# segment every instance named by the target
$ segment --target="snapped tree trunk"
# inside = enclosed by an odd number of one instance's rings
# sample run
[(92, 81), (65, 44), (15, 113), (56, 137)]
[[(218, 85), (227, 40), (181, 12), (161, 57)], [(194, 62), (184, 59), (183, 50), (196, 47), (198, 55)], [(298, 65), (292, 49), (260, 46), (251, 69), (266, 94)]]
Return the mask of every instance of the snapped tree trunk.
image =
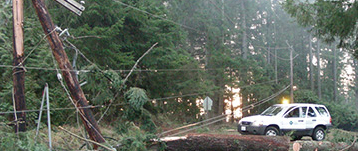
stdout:
[(289, 138), (280, 136), (274, 137), (261, 136), (251, 135), (224, 135), (202, 134), (190, 134), (185, 138), (168, 141), (164, 141), (167, 146), (166, 150), (171, 151), (177, 151), (181, 150), (192, 151), (208, 151), (212, 150), (219, 151), (251, 151), (266, 150), (285, 151), (289, 150), (290, 144)]
[[(23, 1), (21, 0), (13, 0), (13, 66), (17, 66), (17, 67), (13, 69), (13, 98), (15, 102), (15, 107), (16, 111), (19, 111), (26, 110), (25, 93), (25, 70), (23, 62), (24, 60), (24, 49), (23, 42), (24, 44), (23, 23)], [(24, 112), (18, 112), (16, 113), (15, 114), (15, 120), (17, 120), (14, 128), (16, 133), (18, 132), (22, 132), (26, 131), (26, 113)]]
[[(40, 0), (32, 0), (33, 5), (35, 8), (40, 21), (44, 31), (47, 36), (48, 41), (52, 49), (53, 54), (62, 72), (63, 77), (65, 81), (70, 92), (71, 96), (75, 102), (74, 103), (79, 107), (88, 107), (88, 102), (82, 90), (76, 77), (76, 74), (71, 65), (68, 58), (66, 53), (63, 48), (63, 44), (58, 35), (55, 31), (55, 26), (52, 21), (48, 11), (44, 3)], [(97, 123), (93, 116), (92, 111), (88, 108), (79, 108), (79, 112), (81, 113), (81, 118), (84, 125), (91, 139), (99, 143), (105, 142), (105, 141), (101, 133)], [(95, 148), (98, 147), (94, 144)]]

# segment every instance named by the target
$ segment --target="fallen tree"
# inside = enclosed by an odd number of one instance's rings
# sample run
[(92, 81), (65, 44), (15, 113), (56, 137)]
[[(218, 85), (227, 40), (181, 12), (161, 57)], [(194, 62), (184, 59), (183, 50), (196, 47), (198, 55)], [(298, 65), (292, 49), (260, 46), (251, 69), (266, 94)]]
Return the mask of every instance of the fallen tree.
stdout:
[(290, 146), (290, 142), (288, 137), (277, 136), (277, 137), (260, 136), (252, 135), (232, 135), (210, 134), (189, 134), (184, 138), (180, 138), (180, 139), (164, 141), (167, 145), (166, 150), (171, 151), (183, 150), (192, 151), (206, 151), (210, 150), (221, 151), (240, 151), (238, 150), (246, 151), (269, 150), (281, 151), (285, 151), (289, 150)]
[(321, 142), (313, 141), (297, 141), (293, 143), (293, 151), (317, 151), (315, 150), (323, 151), (327, 150), (344, 151), (357, 151), (358, 149), (358, 144), (354, 142), (353, 144), (348, 144), (343, 142), (337, 143), (330, 142), (326, 141), (319, 141)]

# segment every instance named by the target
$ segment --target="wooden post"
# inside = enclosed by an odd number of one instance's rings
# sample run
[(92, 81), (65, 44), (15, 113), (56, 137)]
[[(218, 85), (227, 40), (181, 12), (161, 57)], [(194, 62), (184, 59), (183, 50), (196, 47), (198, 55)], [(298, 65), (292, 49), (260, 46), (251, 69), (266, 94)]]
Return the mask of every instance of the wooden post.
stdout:
[[(25, 79), (25, 70), (23, 67), (24, 53), (24, 49), (23, 42), (24, 44), (23, 34), (24, 36), (23, 29), (23, 1), (21, 0), (13, 0), (13, 55), (13, 66), (17, 66), (18, 67), (13, 69), (13, 86), (14, 90), (13, 94), (14, 98), (16, 111), (19, 111), (26, 110), (25, 95), (25, 87), (24, 83)], [(15, 132), (22, 132), (26, 131), (26, 113), (24, 112), (19, 112), (15, 113), (17, 117), (17, 120), (15, 124)]]
[[(88, 102), (82, 90), (76, 77), (76, 74), (71, 65), (68, 58), (66, 53), (63, 48), (63, 44), (58, 35), (55, 31), (55, 26), (52, 21), (48, 11), (44, 3), (40, 0), (32, 0), (33, 5), (35, 8), (40, 21), (44, 31), (47, 36), (48, 41), (52, 49), (53, 54), (58, 63), (59, 66), (62, 72), (63, 77), (65, 81), (70, 92), (71, 96), (75, 102), (74, 103), (79, 107), (88, 107)], [(88, 108), (79, 108), (79, 112), (82, 114), (81, 118), (84, 125), (91, 139), (99, 143), (103, 143), (105, 141), (101, 133), (97, 123), (93, 116), (92, 111)], [(98, 146), (94, 144), (95, 150)]]

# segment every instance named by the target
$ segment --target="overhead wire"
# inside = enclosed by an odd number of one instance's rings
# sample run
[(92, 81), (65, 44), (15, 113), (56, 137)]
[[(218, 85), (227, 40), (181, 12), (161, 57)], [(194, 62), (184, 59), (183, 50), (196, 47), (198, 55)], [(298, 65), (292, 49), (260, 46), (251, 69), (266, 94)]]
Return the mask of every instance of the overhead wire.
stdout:
[[(288, 59), (282, 58), (276, 55), (269, 51), (268, 51), (266, 47), (258, 46), (255, 47), (264, 48), (262, 49), (269, 53), (273, 56), (278, 58), (279, 59), (287, 61), (290, 61), (292, 59)], [(296, 54), (296, 56), (292, 58), (293, 60), (300, 55), (298, 54)]]
[[(167, 97), (150, 99), (150, 101), (159, 100), (166, 100), (176, 98), (186, 97), (191, 96), (197, 96), (202, 94), (206, 94), (211, 92), (220, 91), (213, 89), (215, 90), (210, 90), (205, 92), (199, 93), (194, 93), (181, 95), (171, 96)], [(92, 109), (97, 108), (103, 108), (109, 106), (107, 105), (90, 105), (86, 107), (76, 107), (58, 108), (51, 108), (50, 111), (54, 111), (71, 110), (75, 110), (76, 108), (80, 109), (84, 109), (88, 108)], [(35, 110), (30, 110), (14, 111), (10, 111), (0, 112), (0, 114), (11, 114), (25, 112), (25, 113), (30, 112), (36, 112), (43, 111), (47, 111), (47, 109), (41, 109), (43, 110), (37, 109)], [(245, 88), (257, 85), (269, 83), (273, 82), (276, 80), (272, 80), (264, 82), (248, 85), (242, 86), (238, 88)], [(122, 106), (130, 104), (128, 103), (120, 103), (116, 104), (111, 105), (113, 106)], [(282, 78), (278, 80), (281, 80), (286, 78)]]
[(55, 31), (56, 31), (56, 28), (54, 29), (50, 32), (41, 38), (41, 40), (37, 43), (33, 49), (31, 49), (28, 55), (24, 57), (24, 59), (16, 66), (22, 66), (23, 64), (32, 53), (34, 52), (44, 39)]
[[(178, 130), (190, 127), (196, 126), (203, 123), (210, 121), (211, 121), (211, 122), (201, 125), (197, 127), (192, 128), (182, 131), (176, 132), (178, 133), (171, 134), (168, 136), (175, 136), (181, 134), (197, 129), (201, 127), (215, 123), (223, 120), (227, 118), (227, 116), (232, 116), (230, 115), (222, 114), (224, 115), (219, 115), (212, 118), (195, 123), (186, 125), (170, 130), (163, 132), (157, 136), (161, 136), (168, 133)], [(266, 98), (251, 104), (246, 106), (247, 107), (242, 108), (242, 112), (244, 112), (255, 107), (267, 102), (278, 96), (280, 94), (286, 90), (291, 86), (289, 85), (272, 95)], [(212, 121), (215, 119), (217, 119), (218, 120)], [(216, 118), (220, 118), (218, 119)], [(224, 116), (226, 117), (223, 117)]]
[(54, 66), (57, 70), (58, 80), (60, 83), (63, 89), (65, 90), (66, 94), (71, 102), (74, 106), (75, 107), (77, 112), (81, 115), (82, 118), (97, 134), (98, 135), (104, 140), (104, 142), (108, 144), (108, 142), (106, 142), (104, 137), (102, 135), (92, 124), (82, 112), (80, 111), (75, 102), (72, 98), (68, 90), (64, 84), (62, 78), (59, 77), (60, 74), (55, 61), (54, 55), (52, 53), (51, 57), (52, 55), (52, 61), (53, 59)]
[[(152, 14), (146, 11), (140, 10), (140, 9), (129, 5), (119, 1), (115, 0), (117, 2), (121, 4), (136, 10), (153, 16), (173, 23), (189, 29), (197, 31), (196, 29), (183, 25), (167, 19), (157, 15)], [(167, 71), (190, 71), (191, 69), (189, 69), (190, 70), (180, 69), (158, 69), (154, 70), (134, 70), (137, 71), (153, 71), (158, 72), (158, 70)], [(59, 69), (41, 68), (37, 67), (33, 67), (32, 69), (49, 70), (56, 70), (58, 73)], [(196, 70), (194, 71), (201, 70), (209, 70), (207, 69), (193, 69), (191, 70)], [(1, 66), (6, 67), (10, 67), (10, 66), (2, 65), (0, 65), (1, 68)], [(82, 70), (85, 72), (89, 72), (89, 70)], [(172, 97), (168, 97), (167, 99), (174, 98)], [(124, 70), (116, 70), (119, 71), (126, 71)], [(227, 15), (226, 13), (226, 17), (228, 17)], [(33, 52), (31, 50), (31, 53), (29, 55)], [(28, 67), (26, 68), (30, 68), (32, 67)], [(161, 99), (165, 99), (167, 98), (163, 98)], [(26, 59), (28, 57), (27, 55)], [(13, 66), (11, 66), (11, 67), (15, 67)], [(79, 70), (74, 70), (77, 71)], [(199, 93), (195, 94), (196, 95)], [(186, 96), (188, 96), (187, 94)], [(231, 21), (232, 23), (232, 20)]]

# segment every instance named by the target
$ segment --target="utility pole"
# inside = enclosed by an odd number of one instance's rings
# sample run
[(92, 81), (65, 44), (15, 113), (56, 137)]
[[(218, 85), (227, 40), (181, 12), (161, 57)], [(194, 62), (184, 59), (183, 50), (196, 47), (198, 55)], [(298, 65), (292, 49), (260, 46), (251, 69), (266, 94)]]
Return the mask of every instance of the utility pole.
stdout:
[(290, 93), (290, 100), (291, 98), (290, 102), (293, 103), (294, 103), (293, 94), (293, 48), (290, 48), (290, 86), (291, 84), (290, 88), (291, 86), (290, 90), (291, 88)]
[[(24, 44), (23, 46), (24, 41), (23, 22), (23, 0), (13, 0), (13, 56), (13, 66), (15, 66), (15, 68), (13, 68), (13, 97), (15, 104), (16, 111), (19, 111), (26, 110), (25, 93), (25, 87), (24, 83), (25, 79), (25, 70), (23, 62), (24, 60)], [(16, 112), (15, 119), (15, 126), (14, 128), (16, 133), (18, 132), (22, 132), (26, 131), (26, 113), (24, 112)]]
[[(55, 26), (52, 21), (48, 11), (44, 3), (40, 0), (32, 0), (33, 5), (36, 11), (44, 31), (47, 36), (48, 41), (52, 49), (52, 52), (62, 72), (63, 77), (65, 81), (70, 92), (71, 96), (75, 102), (74, 102), (78, 107), (83, 107), (78, 109), (80, 113), (82, 121), (91, 139), (96, 142), (101, 143), (105, 142), (105, 141), (101, 133), (97, 123), (93, 116), (92, 112), (88, 107), (88, 102), (84, 94), (76, 77), (76, 73), (73, 69), (65, 51), (64, 52), (63, 44), (58, 35), (55, 31)], [(94, 145), (94, 150), (99, 146)]]
[(294, 103), (293, 92), (293, 50), (292, 45), (291, 47), (286, 39), (286, 42), (290, 50), (290, 103)]

